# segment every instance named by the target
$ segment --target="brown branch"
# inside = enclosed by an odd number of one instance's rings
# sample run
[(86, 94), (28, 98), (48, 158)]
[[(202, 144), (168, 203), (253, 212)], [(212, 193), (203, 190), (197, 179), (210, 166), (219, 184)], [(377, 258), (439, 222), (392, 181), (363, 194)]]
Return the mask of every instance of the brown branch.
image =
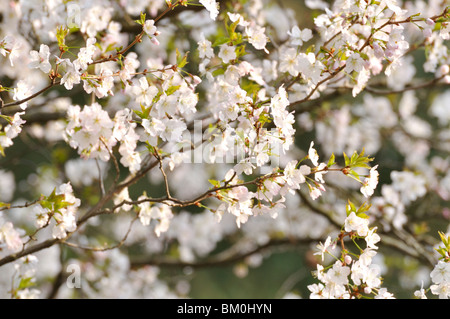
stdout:
[(26, 208), (36, 204), (39, 203), (39, 198), (38, 200), (30, 201), (32, 202), (27, 202), (21, 205), (10, 205), (8, 204), (4, 206), (0, 207), (0, 211), (8, 210), (13, 209), (22, 208)]
[(8, 103), (3, 105), (2, 109), (8, 108), (10, 107), (19, 105), (28, 101), (40, 95), (48, 90), (54, 86), (59, 85), (60, 83), (60, 81), (52, 81), (51, 83), (42, 89), (38, 91), (26, 98), (13, 102)]
[(338, 229), (342, 227), (343, 221), (337, 219), (336, 214), (335, 214), (331, 211), (329, 211), (318, 205), (314, 204), (306, 194), (300, 190), (297, 190), (297, 192), (300, 196), (302, 200), (302, 204), (303, 203), (312, 211), (320, 215), (325, 217), (331, 224), (338, 228)]
[[(404, 20), (397, 21), (393, 20), (395, 13), (386, 22), (376, 29), (369, 35), (364, 43), (357, 51), (361, 52), (365, 48), (370, 45), (370, 42), (374, 34), (389, 25), (396, 25), (411, 22), (418, 22), (423, 20), (421, 19), (413, 19), (410, 17)], [(304, 98), (300, 100), (291, 103), (289, 107), (291, 108), (304, 103), (304, 102), (308, 101), (321, 85), (335, 77), (338, 74), (344, 69), (346, 64), (344, 64), (334, 71), (330, 73), (330, 75), (317, 83), (308, 95)], [(435, 21), (440, 18), (447, 15), (448, 11), (447, 6), (444, 11), (440, 14), (434, 16), (429, 19)], [(325, 42), (327, 44), (334, 38), (339, 35), (339, 31), (338, 33), (334, 34), (330, 39)], [(292, 86), (295, 81), (292, 81), (289, 85), (289, 87)], [(298, 77), (294, 78), (298, 80)], [(427, 85), (431, 85), (435, 83), (433, 83)]]
[(161, 158), (156, 149), (154, 153), (155, 154), (153, 154), (158, 161), (159, 163), (159, 168), (163, 176), (165, 188), (167, 199), (170, 200), (172, 199), (172, 195), (171, 197), (170, 192), (169, 184), (167, 176), (163, 167), (163, 163)]
[(65, 272), (64, 268), (61, 268), (61, 269), (55, 278), (52, 284), (51, 289), (48, 294), (47, 297), (47, 299), (55, 299), (61, 286), (63, 285), (67, 278), (66, 272)]
[(20, 252), (16, 253), (6, 256), (1, 259), (0, 260), (0, 266), (7, 264), (27, 255), (32, 254), (50, 247), (57, 243), (58, 243), (62, 240), (53, 238), (54, 239), (49, 239), (35, 245), (29, 247), (25, 249)]
[(315, 239), (301, 239), (293, 238), (291, 239), (285, 238), (283, 239), (273, 239), (265, 244), (256, 247), (250, 250), (243, 252), (239, 251), (240, 247), (237, 245), (219, 254), (205, 259), (194, 262), (187, 262), (172, 258), (166, 258), (160, 257), (136, 259), (131, 261), (131, 267), (136, 268), (151, 265), (162, 267), (189, 267), (196, 268), (219, 267), (228, 266), (241, 261), (257, 253), (262, 253), (272, 248), (283, 246), (295, 247), (298, 245), (306, 245), (316, 241)]
[(138, 215), (136, 215), (132, 220), (130, 223), (129, 227), (123, 238), (116, 244), (111, 246), (103, 247), (92, 247), (82, 246), (72, 243), (65, 241), (64, 240), (63, 244), (73, 248), (81, 249), (84, 250), (95, 251), (99, 252), (100, 251), (106, 251), (111, 250), (122, 247), (125, 242), (127, 239), (132, 229), (134, 222), (138, 219)]
[[(142, 37), (146, 34), (144, 30), (142, 25), (140, 28), (141, 31), (129, 45), (123, 49), (119, 51), (114, 55), (110, 55), (109, 57), (104, 58), (88, 63), (88, 65), (93, 65), (110, 61), (114, 61), (131, 49), (134, 45), (142, 41)], [(155, 23), (161, 19), (169, 12), (179, 5), (179, 1), (177, 0), (175, 3), (171, 4), (158, 16), (154, 19), (153, 19)]]
[(66, 280), (67, 278), (67, 274), (65, 270), (63, 259), (63, 251), (61, 248), (59, 255), (59, 259), (61, 267), (60, 271), (54, 279), (49, 292), (47, 295), (47, 299), (55, 299), (57, 295), (60, 288)]
[[(426, 82), (419, 84), (405, 87), (405, 88), (397, 90), (381, 90), (370, 86), (366, 86), (364, 90), (371, 93), (380, 95), (399, 94), (406, 92), (406, 91), (417, 90), (430, 87), (435, 85), (439, 83), (439, 81), (443, 79), (446, 75), (444, 75), (437, 78), (435, 78), (427, 82)], [(446, 83), (445, 83), (445, 85), (450, 85)]]
[[(129, 45), (125, 48), (119, 51), (114, 55), (110, 55), (109, 57), (100, 59), (87, 64), (89, 65), (93, 65), (110, 61), (113, 61), (131, 49), (136, 43), (141, 42), (142, 37), (145, 33), (141, 25), (141, 31)], [(28, 101), (42, 94), (51, 88), (55, 86), (60, 84), (60, 81), (57, 81), (53, 78), (50, 84), (38, 91), (28, 97), (21, 100), (12, 102), (4, 104), (2, 100), (2, 105), (1, 109), (9, 108), (10, 107), (19, 105)], [(172, 4), (164, 11), (160, 15), (154, 19), (155, 23), (165, 16), (169, 12), (179, 5), (179, 0)]]

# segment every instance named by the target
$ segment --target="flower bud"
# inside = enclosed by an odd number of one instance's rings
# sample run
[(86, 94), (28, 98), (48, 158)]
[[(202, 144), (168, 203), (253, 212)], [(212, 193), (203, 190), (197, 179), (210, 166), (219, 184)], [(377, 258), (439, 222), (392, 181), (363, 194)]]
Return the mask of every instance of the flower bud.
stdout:
[(194, 77), (193, 75), (194, 84), (198, 85), (199, 84), (202, 82), (201, 78), (195, 75)]
[(430, 26), (434, 26), (435, 25), (435, 21), (431, 20), (433, 19), (427, 18), (426, 20), (426, 24)]
[(436, 77), (438, 77), (438, 78), (448, 74), (450, 71), (450, 69), (449, 65), (445, 64), (443, 65), (441, 65), (438, 69), (436, 73)]
[(348, 265), (351, 264), (352, 260), (351, 256), (350, 255), (346, 255), (344, 258), (344, 262)]
[(154, 37), (153, 38), (152, 36), (151, 41), (154, 45), (160, 45), (160, 42)]

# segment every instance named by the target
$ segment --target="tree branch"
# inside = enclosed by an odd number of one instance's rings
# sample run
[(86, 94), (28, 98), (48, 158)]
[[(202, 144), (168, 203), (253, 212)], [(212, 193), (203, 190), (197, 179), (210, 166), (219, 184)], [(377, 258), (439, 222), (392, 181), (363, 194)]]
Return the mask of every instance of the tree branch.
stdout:
[(257, 253), (262, 253), (270, 249), (277, 247), (285, 246), (294, 247), (298, 245), (305, 245), (316, 241), (312, 239), (299, 239), (293, 238), (289, 239), (285, 238), (286, 239), (273, 239), (263, 245), (257, 246), (247, 251), (243, 252), (240, 246), (234, 246), (224, 252), (208, 258), (194, 262), (187, 262), (172, 258), (159, 257), (136, 259), (131, 261), (131, 268), (137, 268), (149, 265), (161, 267), (178, 267), (176, 268), (189, 267), (196, 268), (219, 267), (228, 266), (241, 261)]

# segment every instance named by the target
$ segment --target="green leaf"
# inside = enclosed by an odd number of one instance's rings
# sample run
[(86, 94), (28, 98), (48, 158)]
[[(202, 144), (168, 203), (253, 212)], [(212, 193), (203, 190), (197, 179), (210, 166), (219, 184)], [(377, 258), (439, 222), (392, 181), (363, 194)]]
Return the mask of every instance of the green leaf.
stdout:
[(367, 219), (370, 217), (364, 213), (356, 213), (356, 216), (362, 218)]
[(439, 248), (435, 248), (435, 249), (438, 253), (442, 255), (443, 258), (447, 257), (446, 256), (446, 249), (445, 249), (441, 247)]
[(356, 212), (357, 214), (366, 212), (370, 209), (371, 205), (372, 204), (367, 204), (366, 202), (364, 203), (360, 206)]
[(226, 27), (228, 34), (232, 35), (231, 34), (235, 33), (235, 30), (240, 21), (240, 19), (237, 20), (229, 25), (227, 24), (226, 23)]
[(74, 204), (67, 201), (65, 201), (65, 194), (56, 194), (56, 188), (54, 188), (52, 192), (49, 196), (41, 196), (43, 199), (39, 202), (42, 207), (47, 210), (52, 211), (58, 212), (61, 209), (65, 208)]
[(177, 63), (177, 67), (179, 68), (183, 68), (186, 64), (188, 64), (187, 60), (187, 56), (189, 52), (186, 52), (186, 53), (182, 59)]
[(146, 13), (142, 13), (140, 14), (140, 18), (139, 20), (135, 20), (135, 22), (141, 25), (144, 25), (145, 23), (146, 17)]
[(177, 47), (176, 50), (176, 54), (177, 66), (178, 68), (182, 68), (188, 63), (187, 60), (187, 56), (189, 52), (186, 52), (184, 56), (181, 56), (181, 54), (178, 49)]
[(212, 72), (212, 75), (215, 77), (219, 75), (221, 75), (225, 73), (225, 70), (223, 68), (219, 68)]
[(229, 42), (230, 40), (230, 38), (226, 36), (222, 37), (220, 37), (216, 39), (212, 45), (212, 47), (220, 46), (221, 45)]
[[(315, 51), (315, 45), (313, 44), (309, 46), (305, 52), (306, 54), (310, 53), (314, 53)], [(325, 51), (323, 50), (322, 49), (321, 47), (321, 50), (322, 51)], [(327, 52), (326, 50), (325, 52)]]
[(47, 197), (47, 201), (51, 202), (56, 203), (60, 201), (65, 198), (64, 194), (56, 194), (56, 188), (54, 188), (51, 194)]
[(155, 154), (156, 152), (156, 150), (154, 146), (150, 145), (148, 141), (146, 141), (147, 146), (146, 146), (150, 154)]
[(5, 119), (10, 125), (12, 123), (13, 119), (12, 117), (0, 114), (0, 118), (1, 118)]
[(359, 155), (355, 150), (350, 159), (344, 152), (345, 165), (352, 168), (359, 167), (370, 169), (371, 167), (367, 164), (372, 161), (373, 161), (373, 158), (370, 158), (366, 156), (364, 156), (364, 148), (363, 150)]
[(368, 204), (365, 202), (357, 209), (355, 213), (357, 217), (364, 218), (364, 219), (368, 219), (370, 217), (365, 213), (370, 209), (371, 205), (372, 204)]
[(69, 202), (64, 200), (60, 200), (55, 203), (55, 210), (59, 210), (65, 208), (69, 206), (71, 206), (75, 203), (71, 203)]
[(220, 187), (220, 181), (215, 180), (211, 179), (207, 180), (216, 188)]
[(370, 59), (368, 55), (366, 53), (360, 52), (360, 56), (365, 60), (366, 60), (366, 61)]
[(259, 117), (259, 121), (263, 126), (266, 123), (271, 123), (272, 120), (270, 116), (268, 115), (270, 114), (265, 113), (261, 113)]
[(352, 169), (351, 169), (349, 173), (355, 177), (356, 179), (360, 180), (360, 176), (357, 172)]
[(141, 112), (143, 117), (141, 118), (148, 118), (149, 116), (149, 114), (152, 108), (152, 106), (151, 106), (147, 108), (143, 105), (141, 103), (141, 108), (142, 112)]
[(335, 160), (335, 156), (333, 152), (327, 164), (327, 167), (331, 167), (332, 165), (336, 164)]
[(439, 235), (441, 239), (441, 240), (444, 244), (447, 249), (450, 249), (450, 235), (448, 238), (443, 232), (439, 231)]
[(58, 27), (57, 26), (57, 31), (56, 36), (59, 48), (61, 49), (59, 50), (67, 51), (68, 49), (67, 45), (65, 43), (65, 38), (69, 32), (70, 31), (66, 28), (62, 26)]
[(350, 160), (346, 154), (347, 153), (343, 152), (344, 162), (345, 160), (345, 166), (350, 166)]
[(239, 46), (236, 51), (237, 58), (241, 57), (247, 54), (247, 52), (245, 50), (245, 45), (241, 45), (243, 46)]
[(134, 113), (142, 119), (146, 118), (144, 117), (144, 113), (140, 111), (136, 110), (133, 110)]
[(22, 290), (34, 285), (33, 277), (26, 277), (21, 279), (19, 284), (17, 290)]
[(178, 90), (180, 89), (181, 85), (176, 85), (178, 86), (170, 86), (166, 91), (167, 96), (168, 96), (174, 93)]
[(347, 216), (349, 216), (351, 212), (356, 212), (356, 208), (354, 204), (349, 200), (348, 199), (348, 204), (346, 206), (346, 212)]

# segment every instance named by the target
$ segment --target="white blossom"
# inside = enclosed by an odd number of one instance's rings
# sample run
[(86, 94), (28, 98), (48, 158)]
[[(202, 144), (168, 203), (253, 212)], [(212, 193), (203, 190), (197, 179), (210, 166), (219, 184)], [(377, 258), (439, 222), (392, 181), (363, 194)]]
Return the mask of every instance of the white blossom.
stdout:
[(312, 32), (310, 29), (306, 28), (302, 30), (300, 30), (298, 26), (293, 26), (292, 30), (288, 31), (288, 35), (290, 36), (291, 40), (291, 45), (296, 46), (302, 46), (304, 42), (306, 42), (310, 40), (313, 36)]
[(218, 3), (214, 0), (200, 0), (200, 3), (209, 11), (210, 17), (212, 20), (216, 20), (217, 17), (219, 13), (219, 3)]
[(31, 61), (28, 66), (31, 68), (39, 68), (42, 72), (47, 73), (49, 73), (51, 69), (51, 65), (49, 61), (50, 52), (48, 46), (44, 44), (42, 44), (41, 43), (39, 52), (34, 50), (30, 52), (31, 60)]
[(236, 50), (234, 46), (226, 44), (224, 44), (220, 46), (220, 50), (218, 55), (222, 60), (224, 63), (228, 63), (232, 60), (236, 59), (237, 56), (235, 50)]

